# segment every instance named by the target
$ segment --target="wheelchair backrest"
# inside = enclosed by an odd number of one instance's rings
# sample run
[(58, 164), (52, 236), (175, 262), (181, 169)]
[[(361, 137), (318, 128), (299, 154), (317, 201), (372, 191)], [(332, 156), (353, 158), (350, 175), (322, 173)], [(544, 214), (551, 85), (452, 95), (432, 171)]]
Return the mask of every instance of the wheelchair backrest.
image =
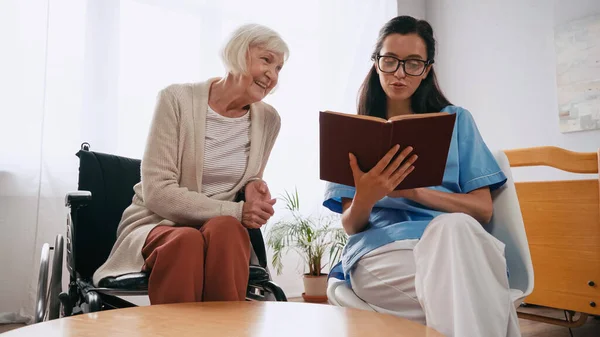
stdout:
[(74, 228), (72, 248), (75, 260), (75, 271), (83, 278), (91, 278), (96, 269), (105, 262), (116, 240), (116, 231), (124, 210), (131, 204), (134, 193), (133, 186), (140, 181), (140, 160), (85, 150), (81, 150), (76, 154), (79, 158), (79, 168), (78, 189), (92, 192), (92, 199), (88, 206), (80, 208), (73, 220)]

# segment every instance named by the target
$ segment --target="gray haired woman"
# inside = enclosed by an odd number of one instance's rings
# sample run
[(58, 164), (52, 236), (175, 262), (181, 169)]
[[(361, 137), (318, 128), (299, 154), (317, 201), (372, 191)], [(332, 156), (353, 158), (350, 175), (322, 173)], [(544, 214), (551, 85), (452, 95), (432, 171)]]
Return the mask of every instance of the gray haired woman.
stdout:
[[(275, 202), (262, 178), (270, 153), (280, 129), (280, 118), (276, 110), (261, 100), (277, 85), (279, 73), (289, 53), (287, 45), (277, 33), (263, 25), (243, 25), (235, 31), (223, 49), (222, 57), (228, 73), (222, 78), (213, 78), (200, 83), (170, 85), (159, 93), (141, 165), (141, 182), (134, 187), (135, 194), (131, 204), (124, 212), (117, 231), (117, 240), (107, 260), (94, 274), (93, 283), (98, 285), (103, 278), (141, 271), (149, 272), (149, 296), (152, 304), (201, 301), (243, 301), (245, 297), (251, 259), (256, 257), (252, 249), (247, 229), (260, 228), (274, 213), (273, 206)], [(244, 194), (244, 201), (237, 201), (240, 193)]]

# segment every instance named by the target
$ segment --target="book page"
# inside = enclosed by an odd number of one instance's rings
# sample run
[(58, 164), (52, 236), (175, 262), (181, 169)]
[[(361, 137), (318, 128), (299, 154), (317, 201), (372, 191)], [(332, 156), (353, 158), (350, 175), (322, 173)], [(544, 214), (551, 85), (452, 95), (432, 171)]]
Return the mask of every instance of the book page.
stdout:
[(431, 113), (415, 114), (411, 114), (405, 115), (395, 116), (387, 120), (382, 118), (372, 116), (352, 114), (337, 112), (327, 110), (322, 112), (329, 114), (337, 115), (347, 117), (367, 120), (385, 123), (388, 122), (392, 122), (400, 120), (410, 119), (425, 118), (431, 118), (435, 117), (448, 115), (450, 113), (444, 112)]
[(329, 114), (337, 115), (354, 118), (362, 119), (380, 122), (384, 123), (388, 121), (387, 120), (377, 117), (369, 116), (365, 115), (351, 114), (338, 112), (330, 111), (327, 110), (322, 112)]
[(444, 112), (436, 112), (438, 113), (433, 113), (413, 114), (394, 116), (387, 121), (391, 122), (399, 120), (409, 119), (424, 118), (428, 118), (447, 115), (450, 113)]

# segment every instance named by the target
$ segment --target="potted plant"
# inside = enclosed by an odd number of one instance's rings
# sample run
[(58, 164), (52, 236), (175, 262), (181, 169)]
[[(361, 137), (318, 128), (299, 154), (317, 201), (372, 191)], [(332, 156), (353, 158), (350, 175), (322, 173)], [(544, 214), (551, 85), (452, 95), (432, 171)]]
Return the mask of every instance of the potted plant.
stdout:
[[(327, 274), (322, 271), (327, 264), (331, 266), (338, 262), (341, 256), (341, 252), (347, 241), (347, 236), (342, 228), (333, 226), (334, 221), (339, 218), (334, 216), (320, 217), (303, 216), (300, 212), (299, 197), (296, 189), (293, 194), (286, 192), (282, 198), (285, 202), (286, 208), (291, 213), (291, 217), (285, 217), (273, 224), (267, 232), (267, 244), (273, 251), (272, 264), (279, 276), (283, 268), (282, 255), (291, 250), (295, 251), (304, 261), (305, 272), (303, 278), (305, 292), (301, 294), (306, 302), (327, 302), (326, 290), (327, 286)], [(328, 252), (328, 261), (322, 260)]]

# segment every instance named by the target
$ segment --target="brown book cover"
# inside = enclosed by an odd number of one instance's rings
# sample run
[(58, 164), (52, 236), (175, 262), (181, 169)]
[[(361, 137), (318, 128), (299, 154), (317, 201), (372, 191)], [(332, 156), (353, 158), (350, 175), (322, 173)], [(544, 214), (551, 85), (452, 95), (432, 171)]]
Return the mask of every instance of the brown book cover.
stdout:
[(348, 154), (353, 153), (357, 158), (359, 166), (363, 172), (367, 172), (396, 144), (401, 145), (398, 153), (410, 145), (414, 148), (412, 154), (417, 154), (419, 159), (415, 162), (413, 172), (401, 183), (395, 188), (397, 190), (441, 185), (453, 132), (456, 115), (445, 112), (397, 116), (387, 120), (375, 117), (328, 111), (321, 111), (319, 119), (320, 125), (320, 179), (350, 186), (354, 186), (353, 174), (350, 167)]

